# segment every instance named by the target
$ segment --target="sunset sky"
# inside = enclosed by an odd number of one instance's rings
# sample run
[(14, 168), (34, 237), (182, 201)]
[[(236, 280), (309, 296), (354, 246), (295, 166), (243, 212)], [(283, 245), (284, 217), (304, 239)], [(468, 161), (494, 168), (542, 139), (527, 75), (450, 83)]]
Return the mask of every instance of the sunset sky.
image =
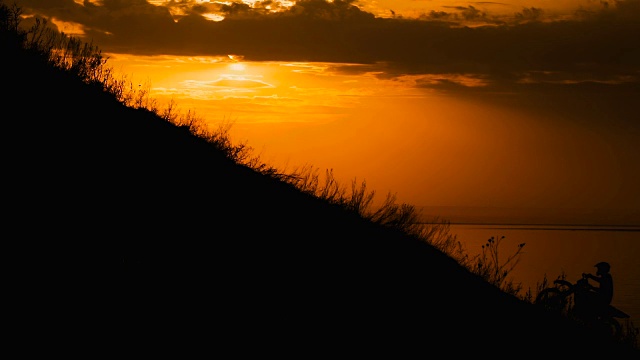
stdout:
[(398, 201), (414, 205), (462, 208), (516, 208), (580, 214), (588, 222), (609, 221), (640, 226), (640, 7), (640, 0), (511, 0), (491, 2), (428, 0), (283, 1), (19, 0), (27, 27), (39, 16), (47, 18), (53, 27), (99, 46), (115, 70), (150, 88), (151, 96), (164, 103), (172, 99), (184, 110), (192, 109), (211, 126), (232, 120), (234, 140), (247, 142), (269, 163), (286, 170), (304, 165), (333, 170), (337, 179), (346, 185), (363, 179), (380, 200), (389, 192), (396, 194)]

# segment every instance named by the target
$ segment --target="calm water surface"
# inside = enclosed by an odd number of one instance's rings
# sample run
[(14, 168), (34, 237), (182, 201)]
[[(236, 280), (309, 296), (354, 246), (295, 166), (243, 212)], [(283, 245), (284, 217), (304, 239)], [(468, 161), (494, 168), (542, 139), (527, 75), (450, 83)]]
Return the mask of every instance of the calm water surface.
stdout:
[(535, 296), (537, 285), (546, 277), (550, 282), (565, 273), (567, 280), (575, 282), (583, 272), (590, 272), (594, 274), (596, 270), (594, 266), (597, 262), (606, 261), (610, 263), (615, 289), (613, 305), (630, 315), (635, 325), (640, 324), (640, 227), (541, 226), (535, 225), (463, 225), (451, 224), (450, 230), (463, 245), (469, 255), (479, 254), (489, 238), (493, 237), (497, 239), (503, 237), (498, 248), (499, 255), (504, 259), (516, 252), (518, 244), (525, 243), (519, 262), (510, 274), (510, 279), (516, 283), (522, 283), (524, 292), (530, 288)]

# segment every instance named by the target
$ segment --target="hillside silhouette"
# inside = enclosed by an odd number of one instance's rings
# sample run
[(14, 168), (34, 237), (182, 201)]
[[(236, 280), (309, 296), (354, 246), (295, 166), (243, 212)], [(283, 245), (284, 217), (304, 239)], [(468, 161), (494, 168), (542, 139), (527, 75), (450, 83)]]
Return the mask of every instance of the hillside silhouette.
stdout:
[(431, 245), (397, 229), (368, 221), (355, 213), (301, 191), (291, 185), (234, 162), (209, 143), (145, 109), (127, 107), (99, 88), (48, 64), (2, 32), (3, 116), (6, 161), (4, 165), (7, 236), (17, 247), (14, 257), (25, 303), (30, 307), (27, 327), (51, 338), (65, 338), (56, 346), (68, 346), (89, 355), (106, 354), (183, 357), (216, 354), (282, 356), (381, 357), (490, 355), (502, 359), (522, 356), (621, 357), (638, 356), (638, 350), (616, 342), (500, 290)]

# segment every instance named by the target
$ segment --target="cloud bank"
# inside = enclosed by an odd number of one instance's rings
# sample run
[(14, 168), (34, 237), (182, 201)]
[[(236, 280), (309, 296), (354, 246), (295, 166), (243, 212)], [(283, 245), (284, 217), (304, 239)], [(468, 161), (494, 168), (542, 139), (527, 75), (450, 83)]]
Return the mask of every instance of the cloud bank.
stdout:
[[(570, 19), (554, 19), (541, 8), (524, 7), (508, 19), (479, 10), (478, 5), (441, 7), (436, 10), (426, 11), (417, 18), (388, 17), (382, 18), (360, 9), (356, 0), (303, 0), (295, 2), (258, 1), (252, 4), (190, 1), (105, 0), (99, 1), (48, 0), (19, 0), (25, 14), (32, 14), (48, 18), (51, 24), (75, 24), (81, 37), (96, 44), (106, 53), (122, 53), (144, 55), (201, 55), (213, 56), (237, 54), (250, 61), (300, 61), (368, 64), (382, 70), (380, 76), (394, 77), (419, 74), (470, 74), (483, 79), (484, 88), (504, 83), (572, 85), (585, 83), (636, 88), (640, 81), (640, 0), (626, 0), (603, 2), (598, 10), (576, 9)], [(349, 71), (371, 71), (370, 67), (349, 67)], [(451, 82), (443, 81), (439, 85), (446, 86)], [(425, 85), (433, 84), (432, 78)]]

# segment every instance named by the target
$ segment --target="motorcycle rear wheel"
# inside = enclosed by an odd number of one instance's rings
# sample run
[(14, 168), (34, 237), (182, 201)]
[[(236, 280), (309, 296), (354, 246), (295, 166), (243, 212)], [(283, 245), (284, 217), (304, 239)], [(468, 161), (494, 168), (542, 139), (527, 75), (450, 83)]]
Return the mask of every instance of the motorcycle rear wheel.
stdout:
[(622, 327), (620, 323), (615, 319), (611, 318), (607, 319), (602, 319), (602, 324), (601, 322), (602, 329), (605, 333), (615, 339), (620, 339), (622, 335)]

